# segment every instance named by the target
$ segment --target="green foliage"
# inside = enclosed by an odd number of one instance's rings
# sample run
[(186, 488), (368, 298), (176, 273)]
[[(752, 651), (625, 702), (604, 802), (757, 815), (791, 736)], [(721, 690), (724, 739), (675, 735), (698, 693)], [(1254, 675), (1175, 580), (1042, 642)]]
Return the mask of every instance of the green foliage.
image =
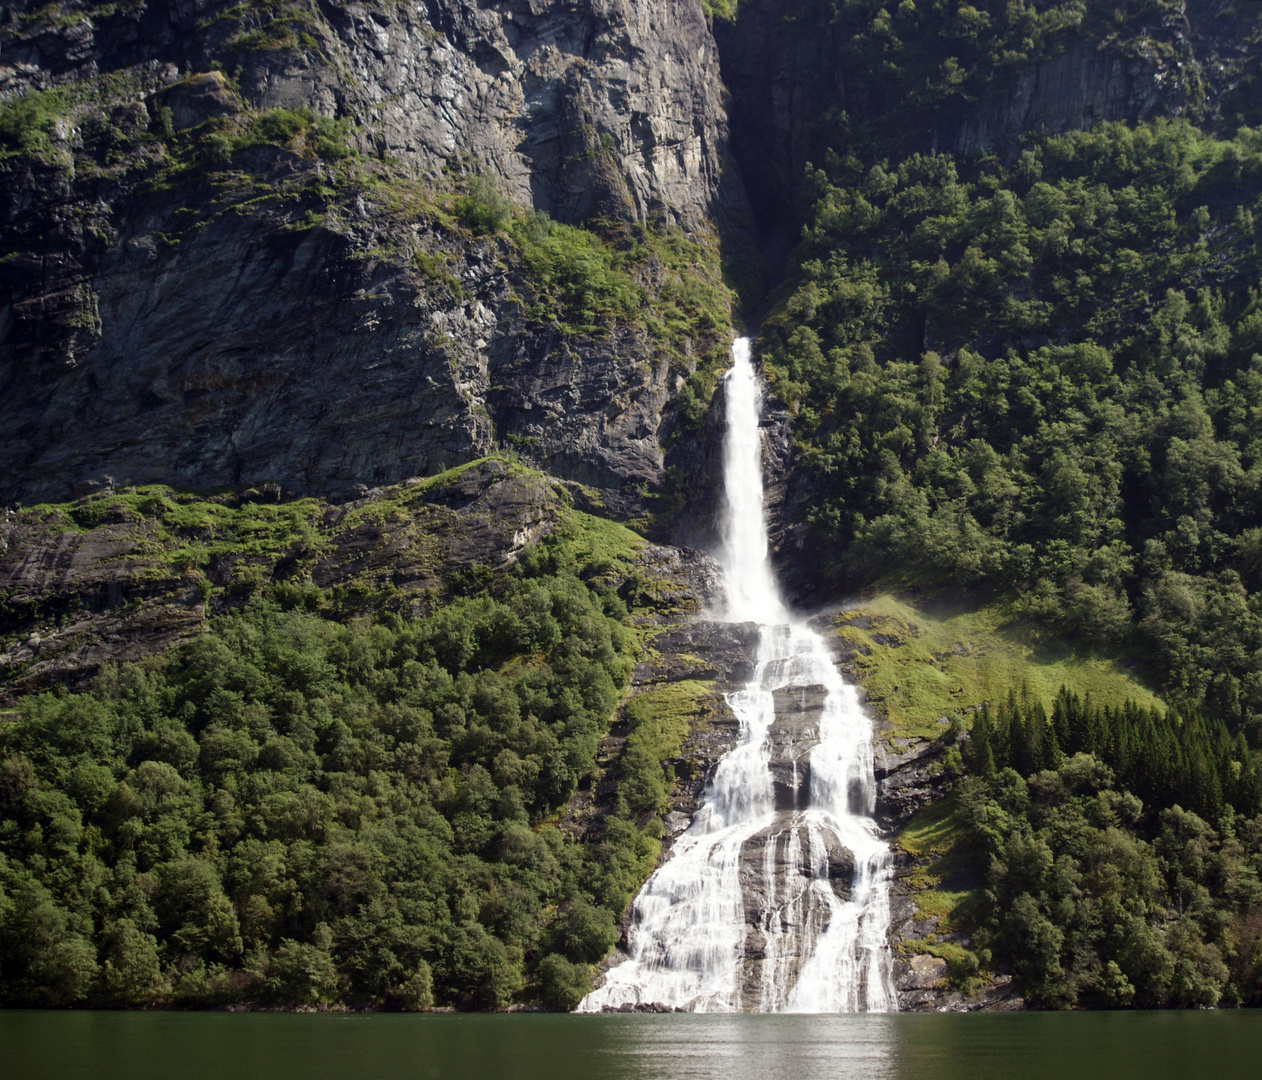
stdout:
[(583, 964), (574, 964), (559, 954), (553, 953), (546, 956), (538, 967), (544, 1001), (554, 1009), (568, 1011), (576, 1007), (589, 988), (591, 976), (591, 968)]
[(598, 334), (615, 325), (643, 325), (653, 338), (681, 360), (699, 339), (706, 349), (680, 400), (686, 423), (696, 423), (707, 406), (719, 371), (726, 363), (731, 321), (732, 294), (724, 282), (715, 244), (706, 236), (687, 236), (679, 229), (597, 222), (590, 229), (556, 223), (543, 213), (535, 212), (515, 218), (509, 232), (520, 253), (528, 291), (527, 314), (532, 320), (557, 325), (564, 333)]
[[(777, 393), (796, 414), (797, 449), (811, 495), (802, 517), (837, 593), (913, 588), (968, 600), (933, 618), (882, 597), (836, 620), (865, 688), (901, 731), (930, 735), (936, 720), (989, 697), (963, 753), (971, 774), (904, 833), (918, 906), (945, 930), (972, 932), (972, 949), (934, 940), (924, 946), (947, 960), (952, 985), (975, 986), (992, 952), (1014, 966), (1026, 998), (1041, 1007), (1196, 1005), (1260, 1001), (1262, 836), (1256, 751), (1262, 740), (1261, 461), (1257, 431), (1262, 345), (1254, 327), (1261, 272), (1256, 224), (1262, 169), (1257, 132), (1225, 126), (1213, 137), (1188, 121), (1211, 116), (1188, 64), (1189, 118), (1026, 138), (1001, 161), (923, 152), (985, 100), (1008, 93), (1013, 75), (1078, 43), (1146, 56), (1173, 69), (1187, 47), (1171, 29), (1182, 7), (1173, 0), (1109, 4), (985, 0), (963, 5), (890, 0), (797, 0), (778, 9), (785, 21), (832, 21), (847, 87), (844, 104), (818, 110), (826, 153), (807, 179), (805, 226), (793, 269), (763, 329), (763, 357)], [(1123, 702), (1139, 676), (1166, 699)], [(1224, 112), (1251, 123), (1247, 89)], [(952, 747), (941, 759), (950, 773), (966, 764)], [(1072, 683), (1047, 712), (1056, 676)], [(979, 861), (985, 889), (968, 888)], [(1028, 679), (1034, 694), (1007, 694)]]
[(254, 147), (275, 146), (290, 150), (306, 158), (340, 161), (357, 156), (348, 140), (354, 128), (348, 119), (337, 120), (315, 113), (305, 106), (297, 109), (275, 108), (227, 120), (213, 121), (192, 135), (193, 151), (211, 164), (224, 165), (231, 161), (235, 154)]
[(1156, 707), (1142, 708), (1130, 701), (1119, 707), (1099, 706), (1061, 687), (1049, 716), (1041, 702), (1024, 695), (1019, 701), (1014, 691), (994, 711), (986, 703), (974, 722), (968, 746), (968, 762), (973, 772), (988, 777), (1007, 767), (1023, 776), (1060, 767), (1066, 756), (1089, 754), (1112, 770), (1122, 788), (1140, 797), (1145, 804), (1166, 807), (1182, 804), (1209, 820), (1218, 820), (1227, 810), (1250, 817), (1262, 812), (1262, 785), (1256, 757), (1240, 737), (1232, 738), (1222, 720), (1208, 720), (1195, 713), (1181, 717), (1174, 711), (1162, 713)]
[(554, 318), (569, 328), (591, 327), (602, 317), (628, 319), (638, 315), (643, 295), (616, 257), (615, 252), (591, 231), (554, 222), (544, 214), (535, 213), (514, 221), (512, 235), (522, 253), (522, 266), (537, 287), (539, 303), (531, 314), (536, 319)]
[(486, 177), (474, 176), (468, 181), (466, 193), (455, 201), (456, 214), (461, 223), (476, 235), (499, 232), (507, 226), (512, 214), (512, 208), (507, 198)]
[[(387, 615), (340, 624), (322, 617), (331, 607), (316, 587), (291, 585), (217, 618), (194, 644), (150, 661), (104, 670), (89, 693), (28, 696), (0, 736), (0, 1000), (7, 1004), (206, 1005), (244, 999), (422, 1009), (438, 1002), (473, 1008), (501, 1007), (524, 995), (569, 1008), (585, 990), (591, 967), (616, 939), (615, 921), (656, 857), (660, 820), (642, 827), (617, 807), (596, 842), (575, 843), (550, 823), (593, 761), (631, 670), (627, 608), (605, 579), (628, 557), (625, 536), (575, 520), (522, 558), (516, 571), (419, 619)], [(125, 512), (127, 498), (160, 499), (151, 509), (159, 523), (204, 510), (153, 494), (123, 494), (109, 512)]]
[(216, 18), (237, 21), (240, 28), (229, 40), (230, 45), (240, 50), (271, 52), (320, 51), (320, 42), (316, 36), (323, 37), (331, 32), (317, 5), (296, 0), (254, 0), (230, 9)]
[(1159, 703), (1128, 667), (1107, 658), (1088, 655), (1038, 639), (1027, 619), (1000, 604), (952, 606), (940, 603), (915, 605), (908, 600), (880, 594), (836, 615), (834, 629), (852, 655), (850, 671), (865, 689), (867, 701), (887, 720), (889, 735), (936, 739), (942, 732), (941, 721), (969, 714), (985, 702), (1002, 700), (1014, 685), (1028, 688), (1030, 695), (1050, 702), (1062, 685), (1091, 696), (1095, 704), (1120, 706), (1130, 699), (1145, 707)]
[(49, 150), (48, 134), (57, 118), (64, 113), (67, 104), (65, 92), (57, 90), (30, 92), (22, 96), (12, 98), (0, 104), (0, 159), (20, 155), (46, 155)]
[(1026, 999), (1039, 1008), (1195, 1006), (1262, 1002), (1262, 952), (1258, 948), (1257, 906), (1262, 896), (1262, 817), (1238, 818), (1227, 810), (1216, 830), (1199, 815), (1175, 805), (1155, 813), (1117, 784), (1107, 764), (1083, 752), (1025, 778), (1009, 767), (989, 778), (969, 777), (958, 786), (957, 797), (962, 821), (971, 829), (987, 869), (983, 909), (974, 938), (978, 946), (1011, 960)]
[(1252, 658), (1262, 644), (1253, 533), (1262, 525), (1262, 446), (1255, 432), (1262, 382), (1256, 289), (1260, 268), (1253, 216), (1262, 182), (1262, 141), (1247, 129), (1231, 140), (1212, 139), (1184, 121), (1159, 121), (1132, 128), (1116, 125), (1033, 141), (1010, 167), (987, 162), (966, 174), (946, 155), (912, 155), (893, 165), (838, 158), (814, 176), (815, 200), (801, 248), (799, 274), (764, 330), (765, 360), (778, 393), (797, 409), (799, 452), (820, 493), (806, 512), (838, 587), (850, 592), (879, 578), (901, 584), (970, 583), (1005, 592), (1018, 610), (1059, 634), (1106, 651), (1142, 645), (1153, 681), (1181, 708), (1205, 710), (1262, 740), (1262, 679)]
[(907, 851), (923, 850), (930, 823), (950, 832), (950, 844), (985, 866), (985, 891), (969, 911), (981, 956), (992, 950), (1012, 963), (1027, 998), (1037, 1007), (1189, 1007), (1262, 1002), (1262, 955), (1256, 947), (1257, 906), (1262, 899), (1262, 792), (1255, 755), (1220, 722), (1135, 706), (1099, 707), (1062, 688), (1049, 715), (1039, 701), (1013, 693), (995, 709), (982, 708), (964, 752), (970, 775), (956, 785), (952, 798), (911, 831)]
[(626, 798), (628, 811), (635, 816), (664, 812), (676, 778), (673, 759), (677, 757), (683, 739), (701, 712), (701, 702), (711, 691), (711, 684), (690, 680), (682, 680), (638, 695), (624, 710), (628, 730), (625, 748), (619, 764), (623, 779), (622, 790)]
[(740, 0), (702, 0), (702, 9), (705, 15), (712, 20), (717, 20), (727, 22), (736, 22)]

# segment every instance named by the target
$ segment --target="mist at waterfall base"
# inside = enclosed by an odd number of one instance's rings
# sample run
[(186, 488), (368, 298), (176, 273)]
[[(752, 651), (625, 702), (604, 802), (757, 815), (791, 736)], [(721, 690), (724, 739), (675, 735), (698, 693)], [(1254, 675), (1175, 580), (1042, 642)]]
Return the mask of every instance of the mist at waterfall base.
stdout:
[[(896, 1008), (888, 946), (890, 855), (872, 820), (875, 796), (870, 725), (854, 689), (841, 679), (825, 640), (785, 608), (769, 560), (762, 484), (761, 390), (747, 338), (733, 345), (733, 366), (725, 377), (727, 425), (723, 450), (724, 501), (719, 552), (726, 583), (725, 621), (760, 624), (755, 670), (746, 686), (726, 699), (741, 726), (737, 745), (720, 760), (693, 822), (635, 899), (627, 938), (628, 955), (578, 1007), (583, 1012), (651, 1003), (694, 1012), (885, 1012)], [(814, 713), (814, 726), (800, 720)]]

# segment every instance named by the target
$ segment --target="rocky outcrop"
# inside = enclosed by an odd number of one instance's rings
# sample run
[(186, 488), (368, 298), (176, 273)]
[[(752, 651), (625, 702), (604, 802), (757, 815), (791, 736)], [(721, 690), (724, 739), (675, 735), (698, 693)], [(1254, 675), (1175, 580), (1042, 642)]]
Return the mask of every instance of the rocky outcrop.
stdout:
[[(279, 505), (276, 487), (223, 497), (219, 502), (178, 503), (162, 494), (90, 497), (68, 507), (5, 510), (0, 521), (0, 703), (51, 684), (82, 686), (105, 663), (135, 660), (197, 636), (208, 618), (243, 604), (259, 591), (292, 584), (300, 592), (309, 581), (347, 613), (393, 610), (403, 615), (422, 614), (460, 589), (466, 573), (508, 570), (527, 546), (551, 535), (571, 499), (567, 486), (494, 458), (437, 480), (369, 491), (358, 499), (334, 505), (315, 499)], [(695, 615), (717, 595), (718, 570), (712, 559), (697, 551), (642, 545), (632, 574), (609, 581), (614, 588), (635, 588), (634, 603), (648, 620), (672, 624)]]
[(944, 738), (932, 740), (897, 737), (876, 742), (875, 769), (877, 780), (876, 819), (891, 838), (894, 849), (895, 874), (891, 887), (889, 940), (894, 952), (893, 978), (900, 1011), (931, 1012), (1013, 1011), (1025, 1007), (1009, 970), (969, 974), (953, 973), (947, 960), (939, 954), (943, 946), (969, 950), (975, 946), (970, 934), (950, 927), (941, 915), (932, 912), (942, 905), (924, 901), (938, 888), (954, 894), (981, 888), (974, 859), (956, 858), (951, 874), (935, 885), (925, 881), (942, 872), (937, 855), (912, 855), (899, 844), (897, 837), (919, 811), (941, 801), (949, 792), (952, 777), (940, 760), (953, 741), (944, 731)]
[[(954, 947), (961, 950), (972, 949), (973, 941), (969, 934), (945, 928), (939, 915), (921, 913), (915, 900), (918, 890), (909, 884), (917, 867), (917, 860), (900, 851), (897, 855), (896, 877), (891, 890), (891, 916), (889, 939), (894, 951), (893, 979), (897, 995), (899, 1012), (975, 1012), (1016, 1011), (1026, 1007), (1011, 972), (1006, 970), (963, 978), (954, 977), (947, 959), (931, 950)], [(956, 881), (953, 885), (971, 887), (974, 882)]]
[[(667, 858), (673, 841), (688, 827), (699, 808), (707, 785), (719, 760), (735, 745), (739, 736), (739, 722), (724, 697), (742, 687), (752, 671), (759, 638), (757, 626), (716, 622), (693, 616), (653, 637), (653, 656), (638, 663), (632, 681), (642, 690), (690, 678), (710, 684), (710, 692), (704, 710), (685, 737), (677, 757), (665, 763), (674, 770), (676, 777), (664, 822), (666, 831), (659, 863)], [(723, 599), (721, 591), (712, 593), (706, 607), (711, 608)], [(722, 588), (721, 577), (715, 582)]]
[(943, 769), (941, 758), (950, 743), (943, 741), (895, 737), (891, 742), (879, 738), (874, 747), (875, 771), (877, 784), (876, 817), (883, 828), (893, 831), (904, 827), (919, 810), (945, 796), (950, 787), (951, 775)]
[(913, 953), (894, 961), (894, 980), (898, 995), (899, 1012), (1010, 1012), (1025, 1009), (1025, 1003), (1018, 991), (1011, 974), (995, 975), (989, 984), (971, 992), (952, 987), (948, 980), (948, 963), (943, 959), (928, 953)]
[[(688, 827), (699, 808), (707, 786), (720, 759), (737, 743), (740, 725), (724, 696), (740, 688), (751, 673), (759, 639), (757, 626), (710, 621), (705, 614), (722, 601), (722, 575), (716, 560), (696, 550), (651, 546), (644, 551), (645, 565), (665, 588), (655, 590), (660, 606), (649, 621), (653, 628), (647, 635), (648, 648), (634, 668), (629, 700), (685, 681), (703, 689), (693, 698), (694, 715), (676, 756), (662, 763), (676, 775), (666, 811), (662, 816), (663, 834), (658, 866), (668, 858), (675, 841)], [(624, 718), (618, 719), (602, 742), (597, 757), (598, 775), (586, 779), (568, 804), (561, 824), (572, 836), (589, 839), (598, 836), (616, 790), (615, 779), (628, 732)], [(626, 959), (626, 953), (616, 947), (600, 965), (603, 971)], [(624, 937), (632, 914), (629, 906), (621, 927)]]

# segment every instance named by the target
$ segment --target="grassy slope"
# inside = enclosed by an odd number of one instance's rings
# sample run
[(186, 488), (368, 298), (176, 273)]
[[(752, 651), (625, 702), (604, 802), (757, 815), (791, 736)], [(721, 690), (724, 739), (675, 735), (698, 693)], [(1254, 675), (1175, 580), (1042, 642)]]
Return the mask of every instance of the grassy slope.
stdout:
[(897, 839), (898, 846), (915, 860), (912, 871), (901, 880), (909, 890), (916, 905), (918, 920), (937, 918), (936, 932), (917, 942), (902, 942), (897, 948), (906, 953), (932, 953), (952, 963), (963, 959), (963, 948), (952, 942), (939, 941), (939, 935), (972, 930), (981, 891), (971, 867), (975, 858), (952, 796), (924, 808), (909, 822)]
[(849, 663), (851, 674), (865, 687), (871, 707), (887, 721), (886, 738), (935, 737), (941, 733), (940, 719), (960, 715), (966, 720), (975, 706), (1005, 697), (1010, 689), (1028, 688), (1032, 695), (1049, 703), (1062, 684), (1103, 704), (1119, 704), (1130, 698), (1144, 705), (1160, 703), (1153, 693), (1139, 682), (1115, 659), (1075, 653), (1066, 648), (1032, 643), (1019, 626), (1007, 622), (1000, 608), (990, 607), (932, 613), (891, 595), (881, 595), (835, 617), (835, 634), (856, 651)]
[[(1130, 698), (1146, 705), (1163, 703), (1116, 659), (1075, 653), (1062, 646), (1034, 643), (996, 607), (928, 611), (893, 595), (880, 595), (835, 617), (834, 632), (854, 652), (848, 664), (850, 674), (866, 689), (869, 705), (885, 722), (880, 737), (889, 740), (935, 738), (943, 734), (942, 718), (960, 717), (967, 727), (975, 707), (1024, 688), (1048, 705), (1062, 684), (1103, 704), (1120, 704)], [(972, 958), (960, 944), (942, 939), (942, 935), (971, 931), (981, 891), (974, 869), (976, 859), (952, 796), (921, 809), (896, 838), (896, 845), (913, 859), (912, 869), (902, 880), (915, 902), (919, 921), (937, 917), (936, 930), (920, 941), (900, 943), (903, 953), (928, 953), (946, 960), (951, 984), (967, 989), (981, 985)]]

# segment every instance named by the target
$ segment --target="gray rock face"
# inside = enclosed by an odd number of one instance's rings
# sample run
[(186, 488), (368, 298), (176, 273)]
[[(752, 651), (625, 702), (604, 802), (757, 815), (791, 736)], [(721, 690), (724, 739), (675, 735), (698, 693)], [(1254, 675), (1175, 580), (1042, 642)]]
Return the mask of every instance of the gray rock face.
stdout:
[[(948, 961), (930, 953), (916, 950), (925, 948), (928, 942), (952, 944), (971, 949), (974, 944), (968, 935), (957, 932), (943, 933), (937, 916), (920, 918), (909, 891), (902, 881), (896, 881), (891, 898), (891, 914), (890, 941), (896, 950), (892, 976), (897, 993), (899, 1010), (905, 1012), (976, 1012), (1017, 1011), (1025, 1007), (1012, 974), (1006, 971), (991, 974), (986, 984), (967, 991), (951, 985)], [(903, 866), (900, 872), (907, 873), (911, 867)]]
[[(0, 447), (0, 500), (58, 500), (101, 486), (161, 481), (196, 488), (278, 482), (285, 491), (348, 497), (367, 487), (434, 473), (497, 448), (516, 448), (527, 462), (598, 489), (611, 509), (636, 510), (636, 492), (661, 486), (674, 398), (689, 368), (668, 358), (643, 327), (569, 336), (525, 317), (520, 263), (503, 240), (468, 240), (403, 207), (388, 188), (367, 189), (348, 205), (322, 206), (304, 194), (327, 182), (320, 165), (266, 146), (236, 155), (231, 164), (265, 193), (232, 210), (219, 189), (146, 187), (148, 164), (81, 175), (65, 162), (97, 136), (59, 123), (50, 131), (54, 162), (16, 159), (0, 169), (0, 236), (11, 255), (0, 267), (0, 393), (8, 405)], [(221, 0), (149, 0), (107, 15), (78, 4), (74, 27), (15, 18), (0, 26), (0, 93), (61, 85), (109, 71), (128, 89), (98, 123), (138, 147), (164, 107), (176, 132), (243, 108), (300, 107), (353, 120), (361, 153), (388, 156), (416, 183), (442, 182), (445, 168), (488, 174), (514, 202), (571, 222), (598, 217), (709, 228), (708, 221), (743, 207), (743, 189), (725, 154), (725, 125), (715, 46), (696, 0), (649, 4), (626, 0), (523, 0), (486, 6), (467, 0), (434, 0), (427, 4), (299, 5), (289, 22)], [(215, 71), (184, 79), (215, 62), (236, 73), (235, 87)], [(429, 268), (408, 261), (413, 251), (428, 252)], [(271, 33), (284, 47), (257, 44)]]
[(324, 6), (326, 55), (346, 64), (326, 63), (311, 50), (294, 53), (284, 65), (256, 64), (249, 68), (242, 87), (264, 106), (313, 104), (322, 111), (358, 114), (371, 107), (378, 118), (369, 139), (380, 148), (437, 175), (449, 161), (467, 154), (496, 176), (511, 196), (566, 222), (580, 222), (593, 215), (644, 220), (653, 211), (696, 226), (705, 220), (723, 180), (725, 130), (717, 53), (697, 0), (640, 3), (633, 0), (516, 0), (491, 5), (459, 0), (432, 0), (414, 7), (371, 3)]
[[(895, 951), (893, 975), (900, 1011), (931, 1012), (1011, 1011), (1025, 1008), (1010, 971), (991, 972), (984, 984), (965, 990), (951, 984), (947, 961), (923, 950), (935, 944), (953, 944), (969, 950), (975, 946), (968, 934), (943, 928), (938, 915), (921, 915), (916, 898), (924, 896), (924, 886), (916, 877), (935, 862), (936, 856), (913, 856), (895, 847), (895, 877), (891, 887), (889, 940)], [(895, 751), (883, 740), (876, 745), (877, 820), (891, 835), (903, 829), (918, 811), (946, 796), (951, 781), (939, 762), (947, 744), (944, 740), (896, 740), (908, 744)], [(976, 871), (961, 861), (956, 876), (941, 885), (943, 889), (964, 891), (978, 887)]]
[(811, 882), (823, 876), (839, 901), (849, 901), (854, 873), (853, 854), (830, 837), (824, 851), (814, 850), (812, 844), (820, 841), (792, 812), (779, 812), (770, 826), (751, 837), (741, 852), (740, 885), (747, 918), (742, 953), (741, 987), (743, 1001), (767, 1003), (769, 988), (795, 985), (802, 966), (810, 957), (829, 920), (829, 911)]
[[(0, 28), (0, 93), (63, 84), (105, 71), (171, 64), (181, 72), (204, 70), (213, 60), (238, 73), (242, 94), (258, 108), (309, 106), (322, 114), (356, 118), (364, 148), (399, 156), (434, 177), (457, 158), (470, 157), (501, 181), (509, 195), (566, 222), (581, 222), (594, 213), (643, 219), (655, 211), (696, 226), (707, 220), (720, 187), (738, 201), (742, 195), (725, 158), (726, 129), (717, 51), (698, 0), (506, 0), (430, 0), (410, 6), (386, 2), (297, 3), (286, 18), (230, 0), (144, 0), (117, 11), (70, 0), (57, 20), (35, 14), (45, 5), (15, 0), (9, 22)], [(194, 119), (184, 102), (174, 113), (177, 126)]]
[(819, 742), (819, 719), (826, 697), (826, 689), (821, 686), (782, 688), (774, 692), (775, 719), (771, 727), (769, 738), (771, 748), (770, 763), (776, 811), (804, 810), (809, 806), (811, 782), (810, 755)]
[[(490, 239), (451, 250), (452, 272), (467, 293), (463, 302), (406, 266), (362, 256), (389, 233), (370, 220), (375, 208), (366, 204), (364, 221), (333, 221), (296, 235), (271, 216), (217, 222), (174, 248), (166, 248), (138, 223), (101, 256), (93, 281), (98, 339), (80, 355), (72, 337), (57, 360), (40, 349), (38, 319), (28, 340), (13, 342), (0, 374), (9, 409), (0, 449), (6, 468), (0, 499), (62, 500), (98, 486), (163, 482), (198, 488), (277, 482), (286, 490), (345, 497), (364, 487), (435, 473), (506, 444), (524, 445), (528, 459), (557, 475), (602, 488), (658, 484), (664, 473), (662, 427), (679, 377), (640, 331), (621, 328), (601, 341), (569, 341), (556, 331), (528, 324), (514, 298), (521, 281), (505, 266), (502, 244)], [(450, 242), (412, 227), (416, 242), (440, 247)]]
[(893, 750), (882, 739), (875, 746), (875, 772), (877, 783), (876, 818), (884, 828), (897, 829), (905, 825), (923, 807), (943, 797), (949, 789), (950, 776), (942, 770), (940, 759), (947, 746), (943, 742), (915, 741), (901, 751)]
[(952, 116), (954, 130), (935, 135), (950, 142), (940, 148), (968, 154), (998, 150), (1010, 151), (1022, 133), (1033, 131), (1061, 132), (1087, 129), (1099, 121), (1142, 120), (1158, 114), (1184, 111), (1190, 104), (1187, 82), (1179, 76), (1177, 68), (1152, 56), (1133, 55), (1080, 42), (1060, 54), (1016, 73), (1004, 94), (976, 104)]

